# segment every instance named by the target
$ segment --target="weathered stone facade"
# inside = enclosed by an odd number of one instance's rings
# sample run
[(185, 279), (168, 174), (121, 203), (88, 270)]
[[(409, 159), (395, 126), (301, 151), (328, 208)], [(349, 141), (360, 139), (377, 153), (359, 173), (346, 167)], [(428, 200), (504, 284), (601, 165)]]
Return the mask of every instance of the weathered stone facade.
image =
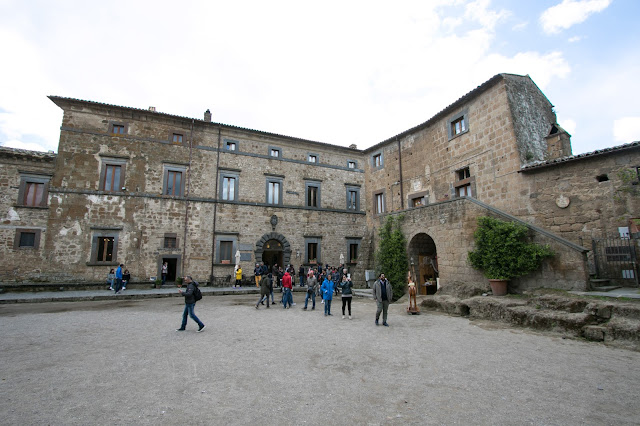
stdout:
[[(123, 262), (139, 282), (159, 275), (162, 261), (169, 261), (173, 277), (189, 273), (199, 280), (223, 283), (232, 275), (237, 250), (246, 276), (251, 276), (255, 262), (305, 264), (319, 262), (337, 266), (343, 254), (358, 285), (364, 285), (364, 270), (373, 268), (377, 228), (388, 213), (406, 212), (403, 228), (409, 242), (408, 251), (414, 261), (430, 259), (443, 286), (449, 281), (485, 281), (466, 261), (478, 215), (488, 214), (528, 223), (534, 240), (551, 244), (557, 254), (540, 272), (512, 283), (515, 290), (532, 287), (585, 288), (588, 276), (585, 252), (591, 246), (586, 239), (627, 226), (640, 207), (636, 193), (620, 191), (619, 172), (640, 166), (640, 147), (637, 143), (579, 156), (571, 156), (570, 137), (556, 122), (553, 106), (528, 76), (498, 74), (427, 121), (363, 151), (212, 122), (208, 110), (203, 121), (156, 112), (59, 97), (50, 97), (64, 112), (58, 154), (44, 162), (52, 169), (45, 207), (26, 209), (39, 215), (16, 223), (11, 209), (19, 195), (14, 191), (3, 194), (5, 264), (0, 272), (3, 281), (27, 282), (44, 275), (50, 281), (102, 281), (112, 266)], [(16, 226), (40, 226), (48, 238), (41, 238), (38, 260), (24, 264), (25, 251), (12, 249)], [(0, 170), (8, 188), (19, 186), (19, 170), (6, 160)]]

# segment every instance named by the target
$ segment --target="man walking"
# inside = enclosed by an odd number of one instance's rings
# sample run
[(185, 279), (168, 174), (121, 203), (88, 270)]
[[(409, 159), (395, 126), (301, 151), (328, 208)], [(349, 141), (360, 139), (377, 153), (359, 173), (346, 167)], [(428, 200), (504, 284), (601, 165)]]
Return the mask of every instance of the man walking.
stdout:
[(197, 287), (199, 286), (197, 282), (193, 281), (191, 276), (184, 277), (183, 282), (187, 284), (187, 289), (184, 293), (179, 287), (178, 292), (185, 297), (185, 306), (183, 314), (182, 323), (180, 328), (175, 331), (185, 331), (187, 322), (187, 316), (189, 316), (197, 323), (199, 327), (197, 331), (198, 332), (204, 331), (205, 325), (199, 319), (195, 314), (194, 310), (196, 303), (195, 297), (194, 293)]
[(312, 310), (316, 309), (315, 308), (315, 301), (316, 293), (318, 285), (318, 281), (314, 275), (313, 269), (309, 271), (309, 276), (306, 281), (307, 285), (307, 292), (305, 300), (305, 304), (303, 310), (307, 310), (308, 301), (311, 296), (312, 302)]
[(262, 275), (261, 271), (262, 271), (261, 267), (257, 262), (254, 269), (255, 282), (256, 286), (256, 287), (260, 288), (261, 275)]
[(256, 304), (256, 309), (260, 309), (259, 308), (260, 303), (262, 303), (265, 298), (267, 303), (266, 307), (269, 308), (269, 299), (270, 289), (271, 287), (269, 278), (266, 274), (262, 276), (260, 283), (260, 298)]
[(373, 292), (374, 298), (377, 303), (377, 308), (375, 320), (375, 324), (379, 326), (379, 318), (381, 311), (383, 314), (383, 325), (388, 327), (387, 316), (389, 304), (392, 299), (392, 290), (391, 285), (383, 273), (381, 273), (378, 280), (377, 279), (373, 287)]

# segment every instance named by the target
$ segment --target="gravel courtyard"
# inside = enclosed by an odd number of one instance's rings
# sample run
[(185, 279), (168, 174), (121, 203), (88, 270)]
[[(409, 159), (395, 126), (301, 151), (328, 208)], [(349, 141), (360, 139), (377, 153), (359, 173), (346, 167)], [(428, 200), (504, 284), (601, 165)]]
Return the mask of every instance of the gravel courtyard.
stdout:
[(390, 306), (389, 327), (374, 326), (375, 302), (367, 299), (353, 300), (353, 320), (341, 319), (339, 298), (333, 301), (333, 317), (323, 317), (323, 305), (318, 303), (315, 311), (301, 311), (304, 294), (293, 294), (297, 305), (288, 310), (277, 307), (254, 309), (255, 296), (206, 297), (196, 305), (196, 313), (208, 328), (196, 334), (196, 326), (190, 319), (185, 332), (176, 332), (184, 305), (181, 298), (122, 301), (0, 305), (1, 367), (0, 417), (2, 425), (127, 424), (230, 424), (317, 425), (440, 424), (613, 425), (640, 424), (640, 412), (637, 401), (640, 384), (640, 353), (482, 322), (430, 313), (409, 317), (404, 304)]

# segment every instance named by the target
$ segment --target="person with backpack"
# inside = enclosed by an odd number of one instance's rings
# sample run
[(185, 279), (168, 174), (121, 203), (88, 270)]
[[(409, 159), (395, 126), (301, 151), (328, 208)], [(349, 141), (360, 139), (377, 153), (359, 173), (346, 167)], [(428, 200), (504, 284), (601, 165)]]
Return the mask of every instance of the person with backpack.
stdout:
[(189, 316), (198, 324), (199, 328), (196, 332), (202, 332), (205, 328), (205, 324), (201, 322), (195, 314), (194, 309), (197, 301), (202, 298), (202, 294), (199, 288), (199, 284), (193, 280), (191, 276), (185, 276), (183, 282), (187, 284), (187, 289), (184, 293), (179, 287), (178, 292), (185, 297), (185, 308), (183, 313), (182, 324), (180, 328), (175, 331), (185, 331), (187, 322), (187, 316)]

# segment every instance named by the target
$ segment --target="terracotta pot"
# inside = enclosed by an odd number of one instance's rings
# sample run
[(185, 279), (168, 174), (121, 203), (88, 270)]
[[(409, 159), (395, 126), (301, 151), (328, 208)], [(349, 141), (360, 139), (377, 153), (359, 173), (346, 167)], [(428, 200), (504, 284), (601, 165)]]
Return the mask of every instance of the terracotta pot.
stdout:
[(505, 296), (507, 293), (507, 288), (508, 280), (489, 279), (490, 285), (494, 296)]

